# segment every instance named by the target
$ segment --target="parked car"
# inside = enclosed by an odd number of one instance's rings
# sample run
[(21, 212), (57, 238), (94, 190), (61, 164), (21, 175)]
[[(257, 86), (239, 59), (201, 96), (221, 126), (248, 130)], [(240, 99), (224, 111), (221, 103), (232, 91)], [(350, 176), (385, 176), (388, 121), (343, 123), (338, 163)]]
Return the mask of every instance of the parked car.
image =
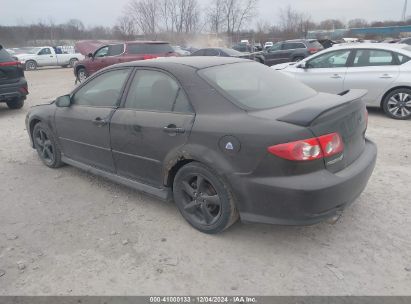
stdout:
[(264, 45), (264, 49), (266, 49), (271, 47), (275, 44), (272, 42), (266, 42)]
[(350, 89), (364, 89), (369, 90), (363, 99), (369, 107), (381, 107), (389, 117), (397, 119), (407, 119), (411, 117), (411, 46), (403, 44), (367, 44), (346, 44), (333, 47), (303, 60), (299, 64), (291, 63), (273, 66), (273, 68), (291, 76), (319, 91), (337, 94)]
[(172, 46), (173, 49), (175, 53), (179, 54), (181, 56), (187, 56), (191, 55), (191, 52), (188, 51), (183, 49), (181, 46)]
[(23, 107), (25, 98), (28, 94), (28, 88), (26, 80), (24, 76), (24, 70), (22, 64), (14, 59), (0, 44), (0, 102), (6, 102), (8, 107), (11, 109), (18, 109)]
[(261, 63), (264, 63), (264, 58), (261, 53), (242, 53), (233, 49), (227, 48), (205, 48), (197, 51), (190, 55), (193, 56), (208, 56), (229, 57), (233, 57), (254, 60)]
[(276, 43), (271, 47), (264, 51), (265, 64), (269, 66), (276, 64), (293, 61), (294, 62), (299, 61), (303, 59), (324, 49), (324, 47), (316, 40), (310, 40), (301, 39), (297, 40), (290, 40)]
[(179, 56), (168, 42), (156, 41), (135, 41), (133, 42), (127, 42), (123, 43), (106, 45), (101, 47), (94, 52), (88, 54), (87, 58), (77, 63), (74, 69), (74, 73), (78, 82), (83, 82), (88, 77), (103, 68), (117, 63), (151, 59), (161, 57)]
[(26, 119), (26, 125), (32, 145), (46, 166), (53, 168), (69, 164), (166, 200), (173, 198), (182, 215), (192, 226), (205, 233), (217, 233), (229, 227), (240, 217), (242, 221), (281, 224), (312, 224), (330, 217), (334, 218), (362, 193), (374, 168), (376, 157), (376, 146), (365, 137), (367, 122), (365, 104), (361, 101), (362, 91), (353, 91), (343, 96), (319, 93), (299, 82), (252, 61), (235, 58), (209, 57), (180, 57), (131, 62), (115, 65), (98, 72), (68, 94), (51, 103), (31, 108)]
[(406, 44), (411, 45), (411, 37), (409, 38), (405, 38), (400, 40), (398, 43), (402, 44)]
[(250, 53), (255, 51), (255, 49), (249, 44), (243, 43), (239, 43), (241, 44), (237, 44), (233, 46), (232, 45), (232, 50), (233, 49), (239, 52), (246, 53)]
[(76, 63), (84, 58), (83, 54), (78, 53), (70, 54), (57, 54), (54, 48), (46, 46), (47, 47), (35, 47), (28, 51), (24, 54), (17, 54), (15, 55), (24, 66), (26, 70), (34, 70), (38, 68), (36, 67), (51, 66), (73, 67)]

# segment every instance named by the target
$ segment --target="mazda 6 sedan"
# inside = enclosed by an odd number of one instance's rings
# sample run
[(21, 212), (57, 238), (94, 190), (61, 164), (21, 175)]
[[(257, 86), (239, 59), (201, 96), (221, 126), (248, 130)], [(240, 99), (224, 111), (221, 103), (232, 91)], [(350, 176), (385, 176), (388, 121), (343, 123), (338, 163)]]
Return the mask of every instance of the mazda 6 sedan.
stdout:
[(342, 96), (319, 93), (299, 82), (256, 62), (233, 58), (203, 57), (186, 57), (148, 60), (115, 65), (98, 72), (68, 94), (49, 104), (32, 107), (26, 119), (27, 129), (33, 146), (46, 166), (53, 168), (68, 164), (165, 200), (174, 200), (183, 217), (195, 228), (206, 233), (219, 233), (237, 221), (297, 225), (313, 224), (336, 216), (359, 196), (365, 187), (374, 168), (377, 153), (376, 146), (365, 137), (367, 126), (367, 112), (362, 99), (363, 91), (351, 91)]
[(395, 119), (403, 120), (411, 118), (411, 46), (404, 44), (383, 44), (367, 43), (349, 44), (334, 46), (307, 58), (298, 63), (289, 63), (272, 66), (272, 68), (301, 81), (318, 91), (336, 94), (352, 89), (364, 89), (369, 92), (362, 99), (368, 107), (381, 107), (388, 116)]

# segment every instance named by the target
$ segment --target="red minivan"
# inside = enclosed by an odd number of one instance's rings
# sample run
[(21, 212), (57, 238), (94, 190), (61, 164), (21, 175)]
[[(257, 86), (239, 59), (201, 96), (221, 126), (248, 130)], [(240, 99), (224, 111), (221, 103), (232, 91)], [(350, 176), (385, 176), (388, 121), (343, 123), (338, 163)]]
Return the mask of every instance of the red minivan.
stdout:
[(128, 42), (106, 45), (99, 48), (93, 53), (89, 53), (86, 59), (78, 62), (74, 67), (74, 71), (77, 81), (82, 82), (88, 77), (99, 70), (108, 66), (119, 63), (156, 58), (161, 57), (179, 56), (173, 49), (168, 42), (154, 41), (135, 41), (131, 42)]

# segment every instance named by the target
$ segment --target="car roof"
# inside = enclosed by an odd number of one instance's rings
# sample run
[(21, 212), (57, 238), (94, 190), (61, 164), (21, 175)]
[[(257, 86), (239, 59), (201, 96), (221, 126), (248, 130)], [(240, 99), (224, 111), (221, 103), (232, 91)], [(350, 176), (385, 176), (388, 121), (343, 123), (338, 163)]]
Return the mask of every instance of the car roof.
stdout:
[(291, 39), (293, 40), (288, 40), (282, 42), (313, 42), (318, 40), (316, 39)]
[(229, 64), (237, 63), (252, 60), (241, 59), (233, 57), (227, 57), (191, 56), (186, 57), (162, 57), (154, 59), (140, 61), (136, 61), (124, 63), (115, 66), (126, 66), (164, 68), (167, 69), (174, 65), (180, 65), (191, 67), (195, 69), (202, 69), (214, 66)]
[(163, 41), (144, 41), (139, 40), (135, 41), (131, 41), (123, 42), (126, 44), (169, 44), (169, 42)]
[(343, 44), (338, 44), (334, 45), (331, 49), (333, 48), (346, 49), (360, 49), (367, 48), (378, 49), (382, 49), (396, 51), (400, 50), (405, 49), (405, 51), (410, 52), (407, 48), (411, 47), (410, 46), (406, 44), (402, 44), (382, 43), (345, 43)]

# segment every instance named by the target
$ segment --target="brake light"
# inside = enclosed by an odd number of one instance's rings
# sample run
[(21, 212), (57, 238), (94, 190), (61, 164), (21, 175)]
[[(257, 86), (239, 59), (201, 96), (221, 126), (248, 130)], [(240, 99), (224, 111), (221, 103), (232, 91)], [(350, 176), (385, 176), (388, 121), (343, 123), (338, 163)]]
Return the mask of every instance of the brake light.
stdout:
[(22, 64), (18, 61), (14, 61), (10, 62), (0, 62), (0, 66), (4, 67), (7, 66), (19, 66)]
[(313, 54), (318, 52), (319, 50), (316, 48), (310, 48), (308, 49), (309, 53)]
[(267, 149), (272, 154), (284, 159), (295, 161), (309, 161), (319, 159), (326, 157), (330, 157), (343, 151), (344, 145), (341, 136), (337, 133), (330, 134), (314, 138), (303, 140), (272, 146)]

